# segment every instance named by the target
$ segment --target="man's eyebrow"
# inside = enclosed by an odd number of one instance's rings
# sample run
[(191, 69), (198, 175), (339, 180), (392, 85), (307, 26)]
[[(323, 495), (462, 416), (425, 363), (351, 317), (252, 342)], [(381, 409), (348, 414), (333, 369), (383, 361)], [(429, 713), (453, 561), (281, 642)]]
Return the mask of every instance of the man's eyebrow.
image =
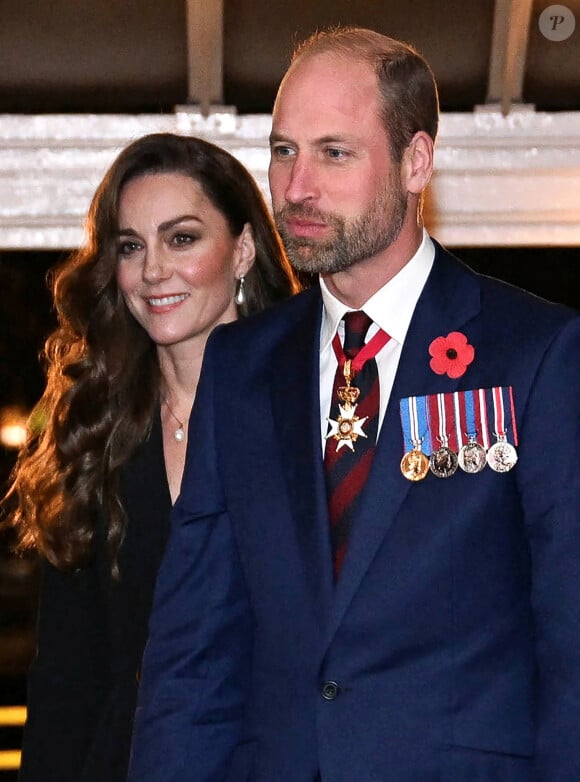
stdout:
[[(338, 133), (339, 134), (326, 135), (315, 139), (309, 143), (316, 145), (338, 143), (352, 142), (352, 136)], [(278, 142), (294, 143), (288, 137), (276, 132), (272, 132), (269, 138), (270, 144)]]
[(315, 141), (318, 144), (324, 144), (341, 143), (348, 142), (352, 141), (352, 136), (343, 134), (334, 134), (321, 137)]
[(271, 144), (275, 142), (285, 141), (289, 141), (287, 137), (281, 134), (274, 132), (272, 132), (269, 137), (269, 143)]

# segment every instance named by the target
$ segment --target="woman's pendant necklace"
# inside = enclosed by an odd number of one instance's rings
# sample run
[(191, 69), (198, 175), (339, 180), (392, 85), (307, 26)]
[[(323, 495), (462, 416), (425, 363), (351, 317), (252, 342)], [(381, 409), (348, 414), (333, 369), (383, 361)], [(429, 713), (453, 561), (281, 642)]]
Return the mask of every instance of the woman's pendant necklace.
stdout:
[(173, 411), (167, 399), (164, 397), (164, 402), (170, 414), (177, 423), (179, 427), (174, 431), (173, 436), (176, 441), (180, 443), (184, 441), (185, 437), (184, 425), (183, 424)]

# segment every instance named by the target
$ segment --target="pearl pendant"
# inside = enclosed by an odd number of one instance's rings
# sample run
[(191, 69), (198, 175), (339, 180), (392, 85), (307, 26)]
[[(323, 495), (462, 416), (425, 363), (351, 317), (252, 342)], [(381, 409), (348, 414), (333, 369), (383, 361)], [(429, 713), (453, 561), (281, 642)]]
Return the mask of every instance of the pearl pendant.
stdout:
[(174, 435), (174, 439), (178, 442), (183, 442), (185, 438), (185, 433), (183, 429), (184, 428), (180, 426), (179, 428), (175, 430)]

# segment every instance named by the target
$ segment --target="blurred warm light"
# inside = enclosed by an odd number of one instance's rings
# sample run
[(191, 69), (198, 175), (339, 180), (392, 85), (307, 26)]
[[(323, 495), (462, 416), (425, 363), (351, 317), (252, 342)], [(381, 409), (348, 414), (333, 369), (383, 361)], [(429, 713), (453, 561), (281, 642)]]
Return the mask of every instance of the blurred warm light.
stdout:
[[(5, 707), (0, 707), (0, 726), (18, 727), (23, 726), (26, 720), (26, 707), (22, 706), (9, 706)], [(0, 750), (0, 772), (7, 771), (15, 771), (19, 769), (21, 760), (21, 753), (19, 749)]]
[(0, 726), (23, 726), (26, 720), (27, 711), (25, 706), (7, 706), (5, 707), (0, 707)]
[(19, 769), (21, 760), (21, 752), (18, 750), (5, 750), (0, 752), (0, 771), (8, 771), (13, 770), (15, 771)]
[(27, 434), (27, 424), (28, 414), (18, 407), (5, 407), (0, 410), (0, 443), (4, 448), (11, 449), (17, 449), (23, 446), (26, 440)]

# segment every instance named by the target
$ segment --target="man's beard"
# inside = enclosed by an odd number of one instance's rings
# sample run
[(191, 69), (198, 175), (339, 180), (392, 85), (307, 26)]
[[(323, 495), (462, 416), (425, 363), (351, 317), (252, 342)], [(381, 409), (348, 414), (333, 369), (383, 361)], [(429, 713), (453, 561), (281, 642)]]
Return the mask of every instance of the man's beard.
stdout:
[[(350, 224), (343, 217), (330, 213), (326, 213), (302, 204), (287, 204), (275, 212), (275, 220), (291, 263), (297, 271), (312, 273), (334, 273), (342, 271), (385, 250), (398, 238), (405, 218), (407, 206), (406, 199), (397, 180), (396, 187), (391, 186), (376, 197), (367, 210)], [(325, 224), (332, 229), (332, 237), (325, 241), (293, 236), (285, 228), (286, 221), (293, 218), (301, 218)]]

